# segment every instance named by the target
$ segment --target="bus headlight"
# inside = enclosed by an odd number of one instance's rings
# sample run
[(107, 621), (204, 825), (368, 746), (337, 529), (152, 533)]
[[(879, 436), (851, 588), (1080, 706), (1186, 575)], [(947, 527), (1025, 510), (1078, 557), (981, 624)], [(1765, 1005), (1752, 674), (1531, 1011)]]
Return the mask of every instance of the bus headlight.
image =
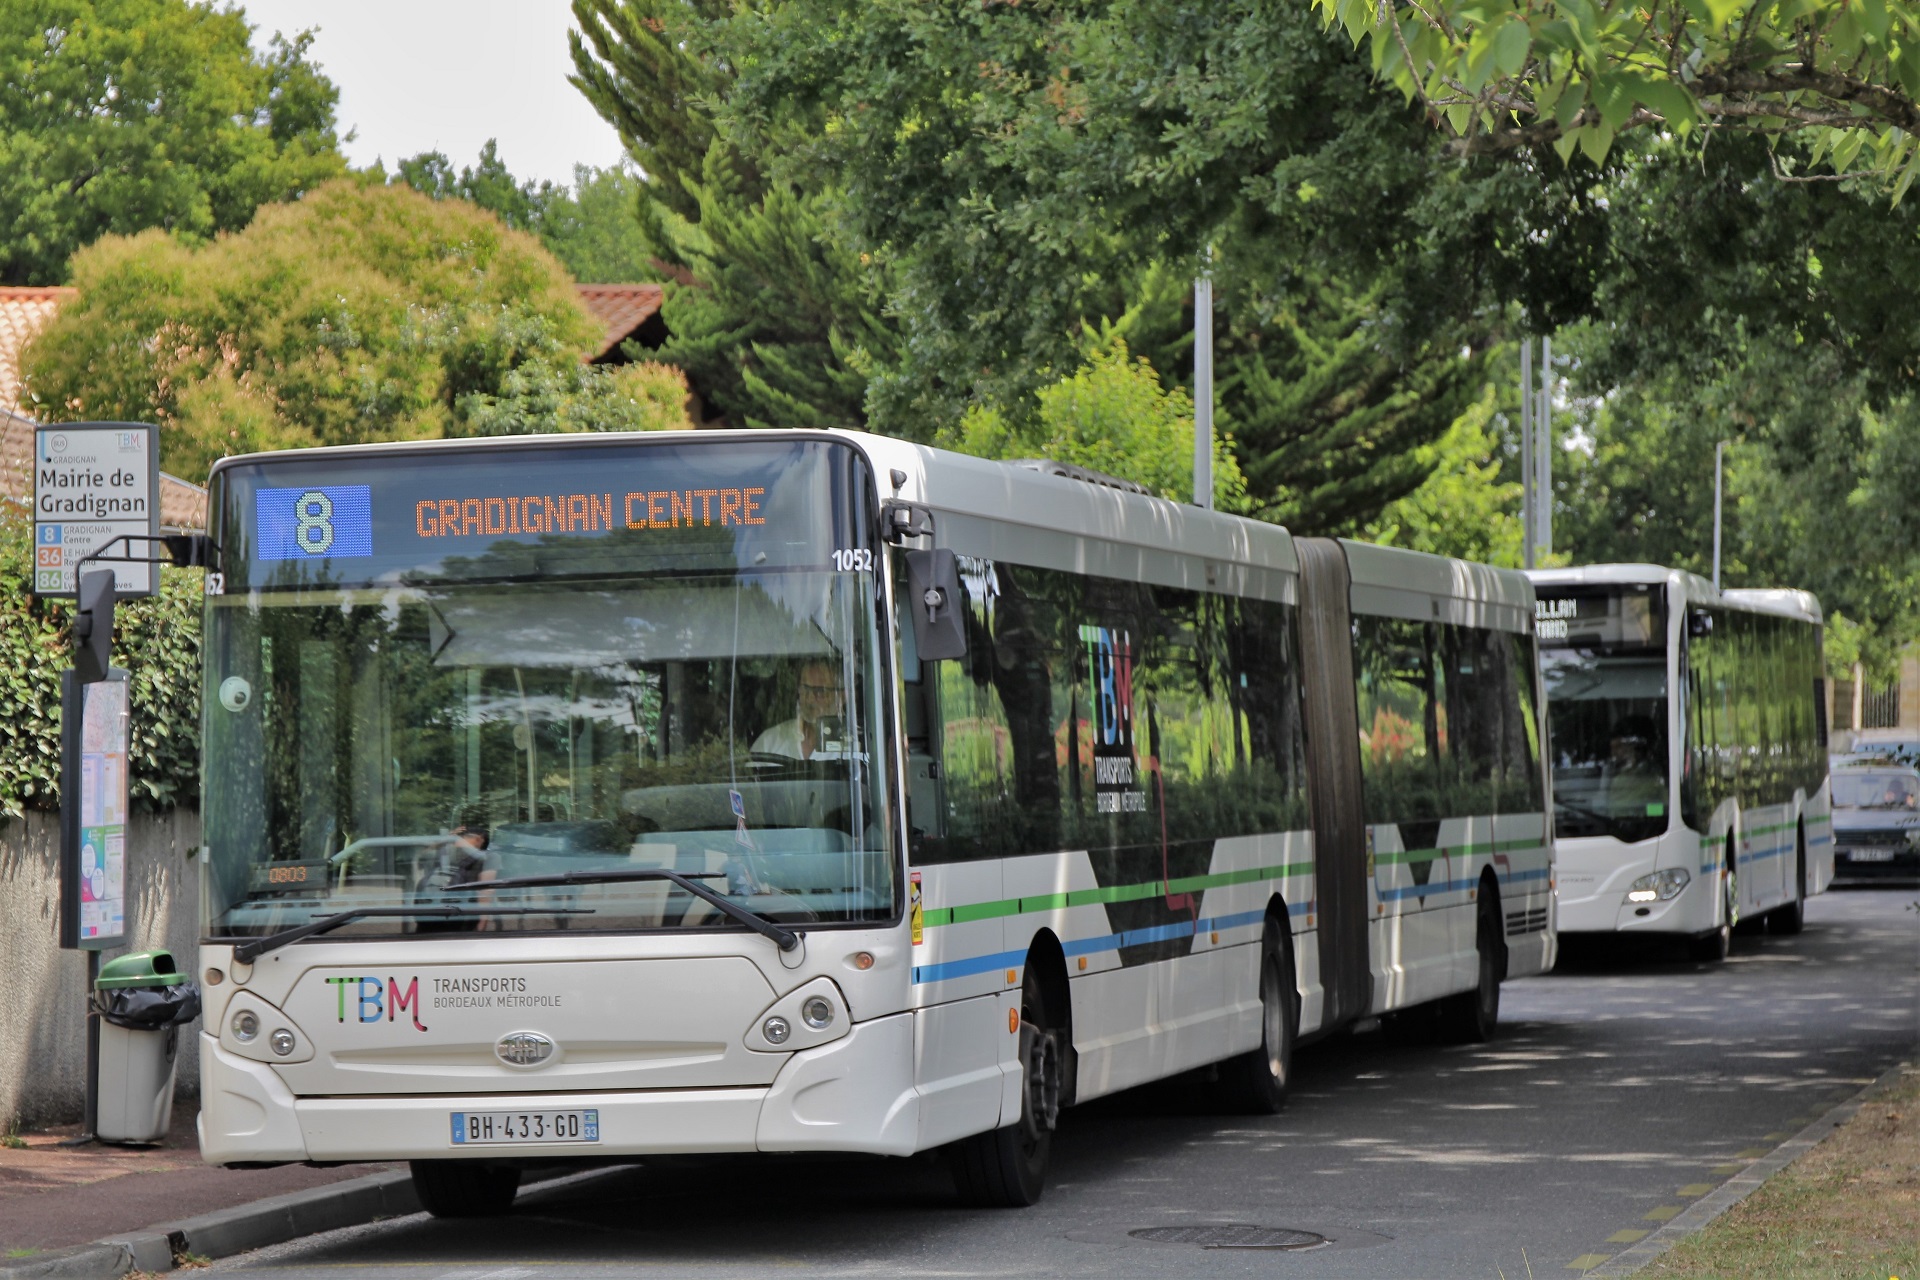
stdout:
[(1690, 881), (1690, 874), (1685, 868), (1664, 869), (1641, 877), (1633, 881), (1626, 898), (1627, 902), (1640, 903), (1670, 900), (1682, 892)]
[(232, 1017), (231, 1026), (234, 1037), (242, 1043), (249, 1043), (257, 1037), (259, 1030), (259, 1018), (253, 1011), (243, 1009)]

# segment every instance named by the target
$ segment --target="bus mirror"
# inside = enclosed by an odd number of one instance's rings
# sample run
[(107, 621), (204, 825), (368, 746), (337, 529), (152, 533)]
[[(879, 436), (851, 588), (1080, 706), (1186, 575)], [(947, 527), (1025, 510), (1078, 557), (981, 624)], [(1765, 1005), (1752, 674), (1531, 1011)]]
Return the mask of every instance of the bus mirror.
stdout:
[(76, 610), (72, 626), (74, 646), (74, 670), (79, 683), (86, 684), (106, 680), (111, 664), (111, 646), (116, 595), (114, 570), (105, 568), (81, 569), (78, 575)]
[(1703, 609), (1693, 609), (1689, 615), (1688, 635), (1694, 638), (1703, 638), (1711, 636), (1713, 629), (1713, 617), (1709, 612)]
[(960, 581), (955, 553), (949, 549), (906, 551), (908, 605), (912, 614), (915, 649), (920, 660), (933, 661), (959, 658), (965, 655), (967, 647), (962, 613), (965, 597)]

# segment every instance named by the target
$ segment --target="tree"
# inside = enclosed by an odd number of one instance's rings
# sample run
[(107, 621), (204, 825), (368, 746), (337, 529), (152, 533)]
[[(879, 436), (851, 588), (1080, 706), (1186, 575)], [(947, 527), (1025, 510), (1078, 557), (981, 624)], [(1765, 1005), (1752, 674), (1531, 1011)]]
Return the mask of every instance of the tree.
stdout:
[(637, 192), (636, 211), (641, 230), (666, 286), (662, 314), (670, 336), (656, 356), (686, 372), (707, 403), (741, 426), (870, 426), (866, 390), (874, 373), (898, 361), (898, 340), (882, 319), (884, 264), (833, 234), (826, 215), (829, 187), (818, 172), (768, 180), (752, 156), (715, 131), (709, 112), (715, 98), (730, 92), (733, 79), (725, 59), (682, 38), (689, 20), (719, 21), (727, 7), (704, 0), (574, 0), (582, 34), (571, 36), (576, 85), (619, 132), (646, 179)]
[(876, 373), (867, 402), (875, 423), (952, 422), (976, 399), (1013, 411), (1072, 362), (1081, 324), (1141, 314), (1126, 337), (1166, 377), (1184, 379), (1190, 360), (1187, 282), (1210, 262), (1220, 310), (1220, 414), (1232, 424), (1256, 509), (1321, 532), (1351, 531), (1422, 480), (1406, 456), (1441, 437), (1472, 393), (1471, 360), (1504, 332), (1503, 290), (1526, 279), (1550, 299), (1584, 297), (1593, 220), (1577, 196), (1492, 164), (1450, 161), (1417, 115), (1377, 94), (1365, 63), (1300, 8), (1252, 0), (1198, 7), (1172, 0), (1080, 5), (931, 6), (802, 0), (787, 5), (735, 9), (723, 22), (682, 21), (688, 42), (739, 71), (715, 108), (716, 129), (772, 175), (833, 172), (833, 232), (889, 267), (887, 303), (912, 358)]
[(1796, 135), (1836, 172), (1867, 172), (1892, 182), (1896, 200), (1920, 171), (1920, 6), (1905, 0), (1771, 0), (1743, 5), (1734, 0), (1673, 0), (1652, 4), (1611, 0), (1435, 0), (1412, 6), (1385, 5), (1373, 0), (1313, 0), (1314, 6), (1370, 49), (1375, 71), (1419, 105), (1452, 138), (1456, 152), (1513, 150), (1552, 144), (1564, 161), (1577, 149), (1598, 163), (1619, 135), (1631, 130), (1670, 131), (1685, 136), (1702, 128)]
[(531, 238), (462, 201), (435, 201), (410, 190), (343, 178), (293, 204), (264, 207), (248, 228), (196, 248), (156, 231), (101, 239), (73, 259), (78, 294), (33, 342), (22, 359), (26, 385), (42, 419), (121, 418), (159, 423), (164, 466), (188, 476), (201, 475), (221, 455), (261, 449), (514, 431), (687, 425), (684, 409), (670, 415), (662, 403), (658, 368), (613, 372), (579, 365), (599, 332), (558, 263)]
[(0, 222), (0, 284), (45, 284), (65, 281), (70, 254), (105, 233), (128, 234), (156, 226), (195, 241), (244, 226), (261, 203), (286, 200), (346, 171), (334, 133), (335, 88), (308, 59), (309, 37), (275, 38), (265, 56), (252, 50), (243, 13), (179, 0), (11, 0), (0, 8)]
[[(462, 198), (496, 214), (510, 227), (535, 234), (578, 281), (596, 283), (636, 282), (655, 278), (659, 272), (650, 264), (651, 250), (636, 217), (641, 178), (624, 165), (600, 169), (577, 164), (572, 189), (545, 181), (516, 180), (498, 155), (496, 139), (489, 139), (483, 146), (476, 164), (456, 171), (446, 154), (434, 150), (399, 160), (389, 182), (402, 183), (437, 199)], [(384, 169), (377, 165), (375, 172), (385, 178)]]
[(1414, 451), (1414, 459), (1427, 476), (1416, 489), (1386, 506), (1361, 534), (1367, 541), (1513, 568), (1521, 567), (1524, 556), (1520, 525), (1515, 516), (1521, 497), (1521, 484), (1502, 479), (1502, 446), (1495, 423), (1497, 396), (1489, 385), (1437, 442)]
[[(1078, 465), (1137, 482), (1162, 497), (1185, 502), (1193, 495), (1194, 405), (1182, 389), (1165, 390), (1150, 362), (1131, 355), (1123, 338), (1110, 334), (1097, 340), (1080, 369), (1037, 393), (1034, 413), (1013, 418), (990, 406), (976, 404), (938, 444), (978, 456), (1001, 459), (1046, 458)], [(1216, 435), (1213, 459), (1213, 499), (1217, 508), (1243, 513), (1247, 505), (1246, 485), (1227, 438)]]

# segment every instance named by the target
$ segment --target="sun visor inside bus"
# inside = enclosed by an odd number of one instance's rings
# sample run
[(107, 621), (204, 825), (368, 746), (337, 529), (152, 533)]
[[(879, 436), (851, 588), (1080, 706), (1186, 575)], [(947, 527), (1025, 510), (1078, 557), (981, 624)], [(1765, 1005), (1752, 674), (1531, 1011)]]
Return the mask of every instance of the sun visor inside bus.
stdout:
[(519, 667), (615, 665), (737, 657), (833, 656), (834, 650), (813, 617), (826, 609), (825, 591), (800, 591), (800, 599), (778, 600), (759, 584), (738, 589), (653, 586), (629, 590), (453, 594), (434, 598), (428, 611), (430, 638), (436, 667)]

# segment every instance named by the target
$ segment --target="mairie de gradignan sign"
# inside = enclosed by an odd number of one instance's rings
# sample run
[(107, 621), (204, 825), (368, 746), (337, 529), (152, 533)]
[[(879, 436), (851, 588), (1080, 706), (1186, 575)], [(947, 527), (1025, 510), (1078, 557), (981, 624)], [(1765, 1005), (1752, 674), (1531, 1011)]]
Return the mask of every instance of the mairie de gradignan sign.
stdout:
[[(124, 534), (146, 539), (159, 535), (157, 429), (151, 424), (113, 423), (75, 423), (37, 427), (34, 459), (35, 595), (75, 595), (75, 566), (82, 557)], [(152, 595), (156, 571), (151, 563), (122, 561), (101, 563), (114, 571), (119, 597)], [(112, 548), (107, 555), (143, 558), (154, 554), (150, 543), (137, 541)]]

